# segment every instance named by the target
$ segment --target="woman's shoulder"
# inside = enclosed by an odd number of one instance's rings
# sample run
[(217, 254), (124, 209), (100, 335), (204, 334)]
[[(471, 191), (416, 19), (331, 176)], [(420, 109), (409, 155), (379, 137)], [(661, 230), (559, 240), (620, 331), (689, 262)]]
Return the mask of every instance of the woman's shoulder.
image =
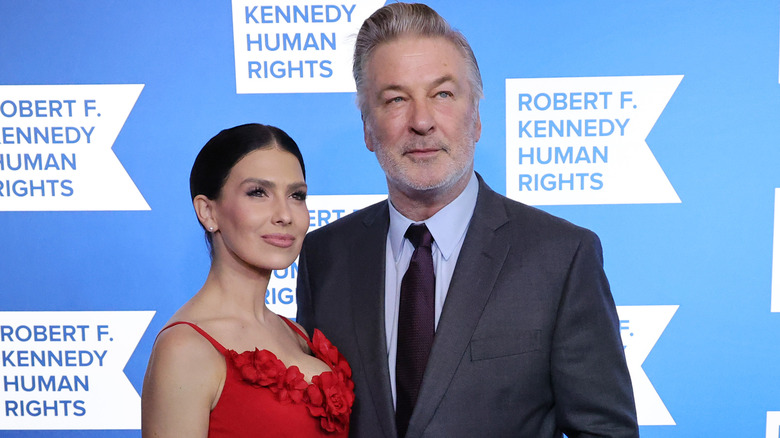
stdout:
[(158, 334), (152, 352), (152, 359), (160, 358), (165, 363), (179, 368), (186, 362), (190, 362), (202, 370), (204, 366), (214, 365), (219, 368), (223, 351), (222, 347), (211, 337), (209, 330), (211, 317), (201, 309), (194, 297), (176, 311), (166, 323)]
[(171, 350), (184, 355), (188, 350), (201, 351), (216, 350), (209, 338), (208, 332), (204, 330), (196, 323), (188, 321), (169, 321), (158, 334), (155, 343), (155, 348)]
[(226, 364), (224, 358), (207, 339), (187, 324), (165, 325), (167, 326), (159, 333), (152, 350), (143, 385), (142, 398), (144, 422), (150, 431), (167, 424), (175, 424), (177, 428), (183, 428), (184, 434), (189, 435), (189, 431), (204, 431), (207, 426), (208, 414), (218, 399), (223, 384)]
[(156, 343), (174, 350), (185, 355), (187, 350), (191, 349), (197, 352), (201, 352), (219, 349), (218, 344), (211, 336), (213, 329), (214, 322), (219, 320), (208, 306), (208, 300), (202, 288), (198, 293), (180, 307), (165, 324), (159, 333)]
[(202, 384), (206, 382), (212, 382), (205, 387), (213, 387), (208, 392), (213, 394), (221, 385), (225, 371), (225, 360), (222, 354), (204, 336), (187, 324), (180, 324), (172, 325), (168, 324), (158, 335), (152, 350), (147, 371), (147, 382), (157, 388), (178, 388), (179, 390), (192, 387), (194, 383)]
[(185, 373), (190, 372), (201, 373), (210, 367), (217, 371), (221, 368), (222, 354), (212, 342), (194, 327), (185, 323), (178, 324), (174, 323), (169, 324), (159, 333), (152, 351), (152, 360), (160, 367), (165, 370), (172, 370), (178, 373)]

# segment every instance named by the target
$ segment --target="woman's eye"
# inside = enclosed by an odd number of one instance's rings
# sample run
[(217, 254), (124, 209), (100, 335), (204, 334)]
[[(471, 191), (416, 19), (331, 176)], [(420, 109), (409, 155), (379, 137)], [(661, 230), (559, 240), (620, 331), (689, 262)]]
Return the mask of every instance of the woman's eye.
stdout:
[(293, 198), (294, 199), (301, 201), (305, 201), (307, 196), (307, 193), (305, 192), (296, 192), (291, 195)]
[(255, 188), (251, 190), (248, 193), (249, 196), (257, 197), (261, 197), (266, 195), (266, 191), (262, 188)]

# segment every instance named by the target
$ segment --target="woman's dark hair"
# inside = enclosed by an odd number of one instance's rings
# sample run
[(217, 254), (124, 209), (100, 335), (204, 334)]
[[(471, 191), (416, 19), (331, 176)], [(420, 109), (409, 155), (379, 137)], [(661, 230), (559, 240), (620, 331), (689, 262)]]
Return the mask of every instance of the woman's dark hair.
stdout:
[[(197, 156), (190, 173), (190, 191), (192, 200), (199, 195), (203, 195), (212, 200), (218, 199), (222, 188), (234, 166), (246, 155), (256, 150), (270, 148), (275, 146), (294, 155), (298, 160), (305, 180), (305, 168), (302, 155), (295, 141), (281, 129), (272, 126), (253, 123), (241, 125), (221, 131), (206, 143)], [(212, 234), (206, 230), (206, 237), (210, 251), (212, 243)]]

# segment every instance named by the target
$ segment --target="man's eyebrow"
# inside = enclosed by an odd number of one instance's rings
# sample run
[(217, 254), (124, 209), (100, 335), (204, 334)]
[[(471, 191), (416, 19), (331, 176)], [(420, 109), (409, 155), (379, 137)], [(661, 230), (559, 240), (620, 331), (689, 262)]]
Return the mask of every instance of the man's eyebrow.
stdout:
[[(437, 87), (447, 82), (455, 82), (454, 76), (450, 75), (445, 75), (438, 78), (430, 83), (432, 89), (433, 88)], [(380, 90), (380, 94), (389, 91), (405, 91), (405, 87), (398, 84), (391, 84), (384, 87)]]
[(455, 82), (455, 80), (453, 76), (449, 75), (445, 75), (432, 82), (433, 87), (436, 87), (441, 85), (447, 82)]
[(400, 85), (396, 84), (391, 84), (386, 86), (379, 90), (379, 94), (381, 95), (383, 93), (387, 91), (404, 91), (404, 87)]

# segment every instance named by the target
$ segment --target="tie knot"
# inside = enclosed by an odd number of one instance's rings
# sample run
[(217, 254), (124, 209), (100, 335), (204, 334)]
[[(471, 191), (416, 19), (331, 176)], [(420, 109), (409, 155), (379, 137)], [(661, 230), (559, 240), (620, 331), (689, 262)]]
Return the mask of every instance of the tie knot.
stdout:
[(419, 246), (426, 247), (431, 247), (433, 241), (434, 241), (433, 237), (425, 224), (411, 224), (405, 233), (405, 237), (411, 242), (416, 250)]

